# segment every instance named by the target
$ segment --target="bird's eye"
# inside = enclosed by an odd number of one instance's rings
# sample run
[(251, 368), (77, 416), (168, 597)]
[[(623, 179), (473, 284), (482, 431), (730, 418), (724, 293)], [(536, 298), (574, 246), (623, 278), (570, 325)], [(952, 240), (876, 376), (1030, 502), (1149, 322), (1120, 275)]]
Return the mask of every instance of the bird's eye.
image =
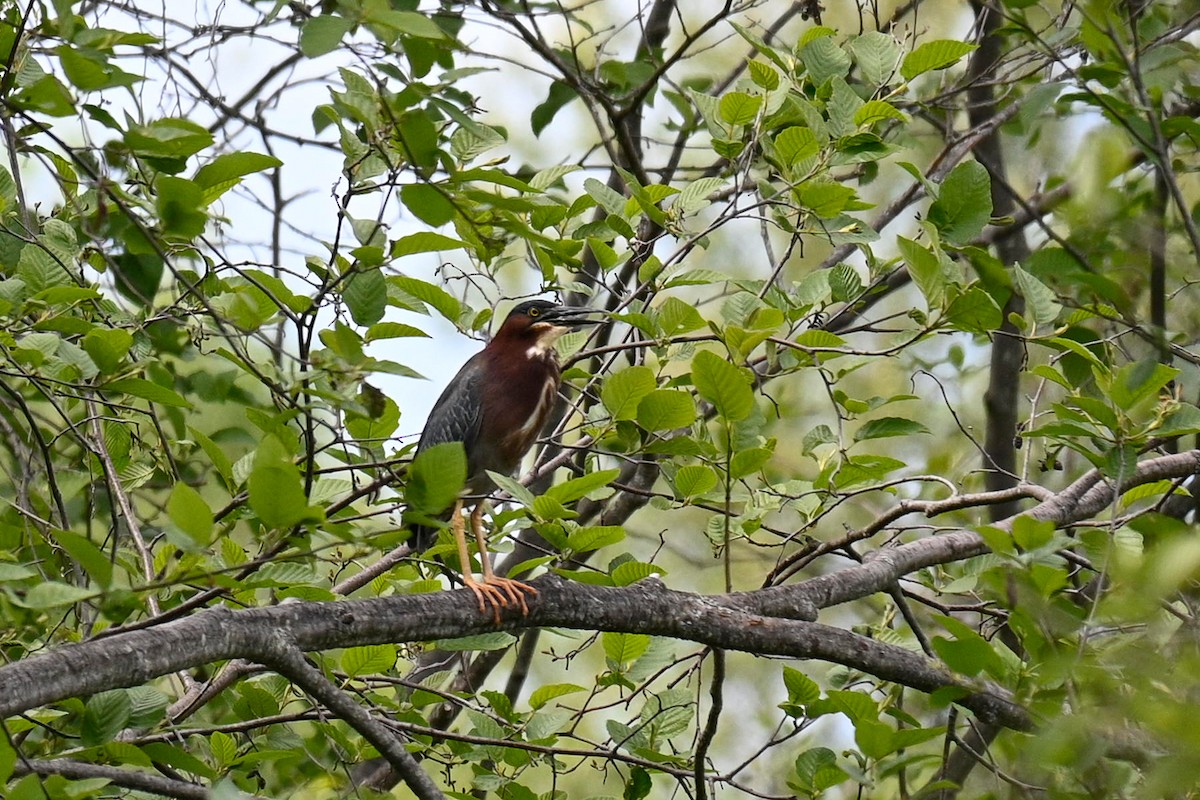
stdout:
[(528, 314), (531, 318), (535, 318), (540, 316), (541, 312), (539, 308), (534, 307), (529, 309)]

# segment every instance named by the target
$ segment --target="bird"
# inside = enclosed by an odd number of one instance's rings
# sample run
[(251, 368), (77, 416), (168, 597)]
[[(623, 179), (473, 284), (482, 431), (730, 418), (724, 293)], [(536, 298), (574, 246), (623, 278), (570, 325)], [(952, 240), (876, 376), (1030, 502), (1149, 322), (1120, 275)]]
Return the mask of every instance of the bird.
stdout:
[[(494, 574), (488, 554), (483, 524), (487, 495), (497, 487), (487, 471), (512, 476), (538, 437), (555, 404), (561, 380), (561, 367), (554, 345), (560, 336), (581, 326), (601, 322), (583, 317), (593, 311), (538, 299), (519, 303), (510, 311), (494, 337), (461, 367), (435, 402), (420, 437), (416, 454), (441, 443), (460, 441), (466, 453), (467, 475), (464, 488), (455, 502), (449, 521), (456, 544), (465, 587), (475, 593), (482, 614), (490, 607), (498, 624), (501, 608), (512, 604), (528, 614), (526, 595), (536, 596), (537, 590), (527, 584)], [(475, 500), (469, 519), (478, 550), (484, 579), (476, 581), (471, 570), (463, 516), (464, 503)], [(422, 552), (436, 540), (436, 527), (416, 525), (411, 540), (412, 550)]]

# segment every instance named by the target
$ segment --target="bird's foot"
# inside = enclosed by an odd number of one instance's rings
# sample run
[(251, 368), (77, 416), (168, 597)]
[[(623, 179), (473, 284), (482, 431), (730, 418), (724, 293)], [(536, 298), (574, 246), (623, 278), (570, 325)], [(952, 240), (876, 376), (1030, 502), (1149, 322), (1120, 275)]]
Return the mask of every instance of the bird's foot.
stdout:
[(496, 624), (500, 623), (500, 608), (507, 608), (511, 604), (520, 608), (523, 615), (527, 617), (529, 612), (525, 595), (538, 596), (538, 590), (531, 585), (515, 580), (492, 575), (485, 578), (483, 582), (479, 582), (470, 577), (466, 578), (466, 587), (474, 592), (479, 602), (480, 611), (485, 613), (490, 605)]

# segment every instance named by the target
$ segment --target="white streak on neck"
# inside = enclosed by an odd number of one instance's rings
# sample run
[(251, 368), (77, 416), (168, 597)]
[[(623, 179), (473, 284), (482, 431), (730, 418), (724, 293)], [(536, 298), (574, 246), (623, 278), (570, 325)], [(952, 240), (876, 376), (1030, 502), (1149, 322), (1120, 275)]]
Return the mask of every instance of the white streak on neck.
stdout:
[(538, 336), (534, 343), (526, 350), (527, 357), (531, 359), (545, 358), (553, 354), (554, 345), (558, 338), (570, 330), (570, 327), (552, 325), (548, 325), (538, 332)]

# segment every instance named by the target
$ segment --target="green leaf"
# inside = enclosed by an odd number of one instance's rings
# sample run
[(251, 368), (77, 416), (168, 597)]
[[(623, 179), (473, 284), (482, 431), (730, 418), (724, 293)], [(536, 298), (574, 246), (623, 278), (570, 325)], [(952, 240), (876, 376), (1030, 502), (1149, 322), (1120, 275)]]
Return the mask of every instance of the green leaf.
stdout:
[(111, 374), (117, 371), (133, 344), (133, 336), (126, 330), (115, 328), (97, 328), (86, 334), (79, 343), (102, 373)]
[(816, 155), (820, 149), (820, 145), (810, 127), (794, 126), (785, 129), (775, 136), (774, 143), (776, 152), (782, 163), (786, 166), (792, 166), (801, 161)]
[(638, 404), (636, 418), (639, 425), (647, 431), (673, 430), (690, 426), (696, 418), (695, 403), (690, 393), (684, 391), (671, 389), (655, 389), (644, 396)]
[(879, 31), (870, 31), (852, 40), (848, 45), (854, 56), (858, 68), (867, 84), (875, 86), (882, 86), (891, 82), (902, 51), (894, 37)]
[(870, 126), (878, 122), (889, 119), (905, 120), (905, 115), (889, 103), (879, 100), (869, 100), (854, 113), (853, 120), (856, 126)]
[(390, 254), (392, 258), (400, 258), (407, 255), (429, 252), (460, 249), (467, 246), (466, 242), (433, 232), (421, 232), (399, 238), (391, 246)]
[(201, 235), (204, 231), (208, 221), (202, 189), (191, 180), (165, 175), (159, 177), (155, 184), (156, 191), (155, 204), (160, 221), (163, 235), (174, 238), (189, 240)]
[(131, 127), (126, 133), (124, 138), (125, 142), (136, 155), (174, 159), (184, 159), (212, 145), (214, 136), (203, 127), (186, 119), (168, 118), (154, 121), (147, 125)]
[(941, 184), (937, 199), (931, 206), (928, 213), (928, 219), (939, 231), (945, 240), (954, 244), (965, 245), (981, 233), (992, 214), (990, 179), (986, 169), (979, 162), (969, 161), (957, 165)]
[(943, 69), (955, 63), (965, 55), (976, 49), (977, 45), (955, 40), (935, 40), (921, 45), (904, 58), (901, 67), (901, 76), (909, 82), (919, 75), (929, 71)]
[(38, 583), (29, 590), (23, 600), (23, 605), (29, 608), (40, 609), (71, 605), (82, 600), (93, 596), (95, 592), (84, 588), (50, 580)]
[(333, 51), (339, 47), (344, 36), (350, 31), (354, 24), (350, 19), (332, 14), (326, 14), (309, 19), (303, 26), (299, 40), (300, 49), (303, 55), (309, 58), (315, 58)]
[(566, 544), (566, 549), (574, 553), (590, 552), (623, 541), (626, 535), (623, 527), (614, 525), (581, 527), (569, 535)]
[(683, 214), (692, 214), (710, 205), (709, 196), (721, 189), (727, 182), (721, 178), (700, 178), (689, 183), (673, 200), (672, 208), (677, 209)]
[(674, 485), (677, 495), (685, 499), (702, 495), (715, 488), (718, 482), (718, 477), (713, 469), (705, 465), (687, 465), (682, 467), (677, 471), (674, 481)]
[(820, 696), (820, 690), (818, 685), (804, 673), (796, 669), (785, 666), (783, 670), (783, 678), (788, 694), (789, 702), (800, 706), (804, 706), (816, 702)]
[(712, 403), (720, 414), (730, 421), (737, 421), (749, 416), (754, 407), (754, 395), (745, 372), (733, 364), (710, 351), (699, 351), (692, 360), (692, 380), (701, 396)]
[(512, 646), (517, 640), (514, 635), (504, 632), (492, 632), (451, 639), (438, 640), (433, 644), (436, 649), (445, 650), (453, 652), (474, 651), (487, 651), (504, 649)]
[(361, 326), (371, 326), (382, 319), (386, 310), (387, 298), (387, 287), (385, 277), (379, 268), (369, 268), (355, 271), (347, 281), (342, 291), (342, 297), (355, 323)]
[(103, 588), (108, 588), (112, 582), (113, 565), (108, 555), (86, 537), (69, 531), (55, 529), (52, 534), (55, 541), (70, 555), (72, 559), (79, 563), (91, 578)]
[(125, 378), (105, 383), (102, 388), (107, 392), (121, 393), (148, 400), (161, 405), (183, 408), (192, 408), (191, 404), (176, 392), (151, 381), (140, 378)]
[(601, 636), (603, 649), (610, 669), (620, 672), (627, 670), (639, 657), (645, 653), (650, 643), (650, 636), (642, 634), (604, 632)]
[(645, 579), (653, 575), (663, 575), (667, 574), (665, 569), (655, 564), (633, 561), (625, 561), (611, 570), (610, 576), (614, 586), (627, 586)]
[(440, 287), (422, 280), (405, 276), (392, 276), (387, 279), (390, 284), (418, 300), (430, 306), (452, 322), (456, 322), (462, 311), (461, 305), (457, 299)]
[(156, 254), (144, 254), (118, 253), (112, 262), (116, 286), (120, 293), (139, 307), (150, 304), (154, 299), (161, 284), (164, 267), (164, 261)]
[(305, 521), (321, 518), (318, 510), (310, 509), (303, 487), (302, 477), (281, 442), (273, 434), (263, 438), (254, 456), (253, 467), (247, 479), (250, 508), (267, 527), (278, 529), (286, 529)]
[(999, 329), (1003, 322), (1002, 311), (991, 296), (977, 285), (973, 285), (953, 299), (946, 308), (945, 317), (948, 324), (960, 330), (975, 333), (986, 333)]
[(607, 486), (620, 475), (620, 469), (610, 469), (590, 472), (562, 483), (553, 486), (546, 490), (543, 496), (553, 499), (560, 503), (565, 504), (581, 498), (600, 488)]
[(601, 399), (604, 405), (608, 409), (613, 420), (623, 420), (632, 419), (636, 416), (639, 404), (643, 398), (655, 389), (656, 381), (654, 373), (650, 368), (643, 366), (633, 366), (611, 375), (605, 381), (601, 390)]
[(569, 683), (559, 683), (557, 684), (547, 684), (538, 688), (530, 695), (529, 704), (532, 709), (536, 710), (541, 708), (554, 699), (576, 693), (587, 691), (585, 687)]
[(177, 482), (173, 488), (167, 502), (168, 515), (175, 525), (202, 546), (211, 543), (214, 525), (214, 516), (210, 508), (197, 491), (183, 482)]
[(554, 79), (551, 83), (547, 97), (531, 112), (530, 123), (532, 132), (537, 136), (551, 123), (559, 110), (578, 97), (576, 90), (566, 82)]
[(771, 66), (762, 62), (756, 61), (750, 61), (748, 66), (751, 78), (756, 85), (762, 87), (768, 91), (772, 91), (778, 87), (780, 83), (779, 73)]
[(851, 57), (830, 36), (823, 36), (808, 42), (801, 50), (800, 56), (814, 83), (819, 86), (832, 78), (845, 76), (851, 65)]
[(594, 178), (589, 178), (584, 181), (584, 189), (600, 206), (610, 214), (619, 218), (623, 216), (625, 208), (626, 198), (602, 182)]
[(729, 467), (730, 478), (735, 480), (758, 471), (769, 461), (773, 454), (773, 450), (766, 447), (756, 447), (739, 450), (733, 454)]
[(853, 267), (843, 262), (836, 265), (829, 272), (829, 282), (833, 300), (840, 302), (846, 302), (857, 298), (863, 291), (863, 285), (861, 277)]
[(457, 210), (444, 191), (425, 183), (405, 184), (400, 191), (401, 201), (417, 218), (434, 227), (438, 227), (454, 220), (457, 215)]
[(424, 450), (416, 456), (409, 469), (409, 480), (404, 493), (410, 509), (420, 514), (434, 516), (444, 511), (452, 505), (463, 489), (467, 476), (467, 461), (463, 443), (455, 441), (438, 444)]
[(397, 655), (397, 648), (393, 643), (380, 644), (349, 648), (344, 651), (341, 656), (341, 668), (351, 677), (358, 677), (363, 675), (390, 672), (395, 666)]
[(372, 13), (372, 20), (392, 28), (407, 36), (433, 40), (444, 40), (448, 38), (446, 33), (435, 21), (425, 14), (409, 11), (389, 10)]
[(1031, 319), (1035, 324), (1047, 324), (1052, 323), (1057, 319), (1062, 307), (1053, 291), (1043, 283), (1031, 274), (1022, 269), (1020, 265), (1013, 265), (1012, 272), (1018, 290), (1026, 302), (1025, 315)]
[(946, 292), (947, 277), (938, 257), (931, 249), (903, 236), (897, 236), (897, 244), (906, 264), (910, 276), (925, 298), (927, 310), (940, 309)]
[(721, 98), (719, 104), (719, 113), (722, 119), (731, 125), (746, 125), (751, 123), (756, 119), (758, 112), (762, 105), (762, 98), (758, 96), (736, 91), (728, 93)]
[(193, 182), (201, 187), (204, 204), (210, 204), (224, 193), (240, 183), (242, 178), (250, 174), (282, 166), (284, 162), (273, 156), (251, 152), (238, 152), (219, 155), (210, 162), (199, 169), (193, 178)]
[(86, 747), (94, 747), (112, 741), (127, 726), (132, 710), (130, 698), (124, 689), (100, 692), (92, 696), (87, 702), (80, 729), (82, 744)]
[(387, 321), (371, 325), (364, 337), (365, 342), (370, 342), (387, 339), (412, 337), (429, 338), (429, 334), (417, 327), (397, 322)]
[(929, 429), (921, 423), (909, 419), (894, 417), (883, 417), (868, 421), (857, 430), (854, 437), (855, 441), (912, 435), (920, 433), (930, 433)]

